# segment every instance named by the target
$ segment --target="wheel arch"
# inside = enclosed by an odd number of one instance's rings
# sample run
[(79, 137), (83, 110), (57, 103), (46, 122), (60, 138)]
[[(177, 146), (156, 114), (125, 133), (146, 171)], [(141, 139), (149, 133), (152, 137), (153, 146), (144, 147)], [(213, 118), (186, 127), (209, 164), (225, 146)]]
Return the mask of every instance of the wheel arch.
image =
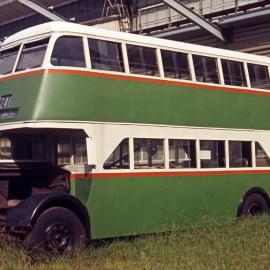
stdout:
[(39, 216), (46, 210), (52, 207), (63, 207), (73, 212), (80, 220), (86, 231), (86, 235), (89, 240), (91, 238), (90, 223), (90, 217), (88, 211), (86, 207), (80, 200), (73, 196), (69, 194), (61, 193), (43, 193), (45, 194), (40, 194), (29, 197), (13, 209), (8, 215), (6, 221), (6, 227), (7, 231), (14, 232), (27, 232), (31, 230)]
[(240, 200), (237, 211), (237, 217), (241, 217), (242, 209), (244, 201), (248, 198), (247, 197), (251, 195), (252, 194), (259, 194), (264, 198), (267, 203), (269, 208), (270, 208), (270, 199), (268, 194), (263, 188), (259, 187), (253, 187), (246, 191), (246, 192)]

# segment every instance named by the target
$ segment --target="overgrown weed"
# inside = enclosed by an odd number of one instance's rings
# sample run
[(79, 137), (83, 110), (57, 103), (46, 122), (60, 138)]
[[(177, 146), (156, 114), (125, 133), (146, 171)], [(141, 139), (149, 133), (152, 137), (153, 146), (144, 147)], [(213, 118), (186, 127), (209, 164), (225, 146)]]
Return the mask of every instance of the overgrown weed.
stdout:
[(90, 247), (77, 251), (71, 256), (61, 256), (48, 259), (44, 258), (33, 262), (21, 245), (0, 241), (0, 269), (7, 270), (101, 270), (124, 270), (173, 269), (190, 269), (194, 270), (201, 269), (270, 269), (270, 237), (269, 233), (270, 223), (270, 216), (262, 216), (260, 217), (245, 219), (237, 222), (221, 225), (211, 222), (202, 228), (180, 228), (174, 227), (170, 232), (150, 235), (107, 240), (95, 241)]

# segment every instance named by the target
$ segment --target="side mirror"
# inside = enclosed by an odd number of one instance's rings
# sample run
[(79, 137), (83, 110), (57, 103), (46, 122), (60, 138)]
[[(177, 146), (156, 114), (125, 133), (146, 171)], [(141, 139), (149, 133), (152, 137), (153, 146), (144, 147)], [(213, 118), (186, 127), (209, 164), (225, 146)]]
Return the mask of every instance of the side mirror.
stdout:
[(95, 166), (97, 165), (97, 158), (96, 143), (95, 139), (91, 137), (87, 137), (86, 139), (87, 151), (87, 155), (88, 165)]

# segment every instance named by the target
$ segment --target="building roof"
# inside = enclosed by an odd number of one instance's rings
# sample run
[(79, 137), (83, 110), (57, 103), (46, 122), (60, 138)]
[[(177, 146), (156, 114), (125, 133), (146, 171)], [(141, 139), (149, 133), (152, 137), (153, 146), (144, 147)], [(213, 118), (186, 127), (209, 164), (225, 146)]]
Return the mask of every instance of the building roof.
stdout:
[[(28, 17), (33, 15), (37, 13), (36, 12), (22, 4), (17, 0), (4, 0), (0, 1), (0, 26), (3, 25), (7, 24), (11, 22), (19, 20), (21, 18)], [(54, 8), (58, 7), (62, 5), (66, 5), (67, 3), (74, 2), (74, 0), (73, 1), (67, 0), (35, 0), (35, 2), (47, 8), (53, 6)]]
[(77, 34), (91, 35), (98, 37), (108, 37), (112, 38), (116, 40), (124, 40), (136, 43), (140, 43), (146, 45), (159, 46), (165, 48), (170, 48), (172, 49), (193, 52), (198, 54), (217, 55), (223, 56), (228, 58), (239, 59), (243, 59), (254, 62), (262, 62), (270, 64), (270, 58), (265, 56), (261, 56), (249, 54), (233, 51), (215, 48), (192, 44), (180, 42), (157, 38), (133, 34), (121, 32), (112, 31), (74, 23), (64, 22), (49, 22), (47, 23), (38, 25), (21, 31), (11, 36), (4, 41), (2, 45), (3, 46), (18, 42), (18, 41), (40, 35), (52, 33)]

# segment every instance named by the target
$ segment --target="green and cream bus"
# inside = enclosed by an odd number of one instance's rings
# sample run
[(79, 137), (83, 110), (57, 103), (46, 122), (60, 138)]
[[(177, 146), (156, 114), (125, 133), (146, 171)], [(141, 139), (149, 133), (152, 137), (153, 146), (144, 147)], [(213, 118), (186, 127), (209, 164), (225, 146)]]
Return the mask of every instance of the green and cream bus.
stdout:
[(0, 49), (0, 213), (2, 231), (23, 237), (30, 248), (41, 247), (47, 249), (55, 249), (61, 253), (76, 247), (87, 239), (98, 239), (133, 235), (170, 230), (174, 226), (193, 225), (202, 226), (206, 216), (221, 223), (243, 216), (267, 212), (270, 206), (270, 91), (270, 59), (266, 57), (131, 34), (115, 32), (71, 23), (51, 22), (24, 30), (6, 39)]

